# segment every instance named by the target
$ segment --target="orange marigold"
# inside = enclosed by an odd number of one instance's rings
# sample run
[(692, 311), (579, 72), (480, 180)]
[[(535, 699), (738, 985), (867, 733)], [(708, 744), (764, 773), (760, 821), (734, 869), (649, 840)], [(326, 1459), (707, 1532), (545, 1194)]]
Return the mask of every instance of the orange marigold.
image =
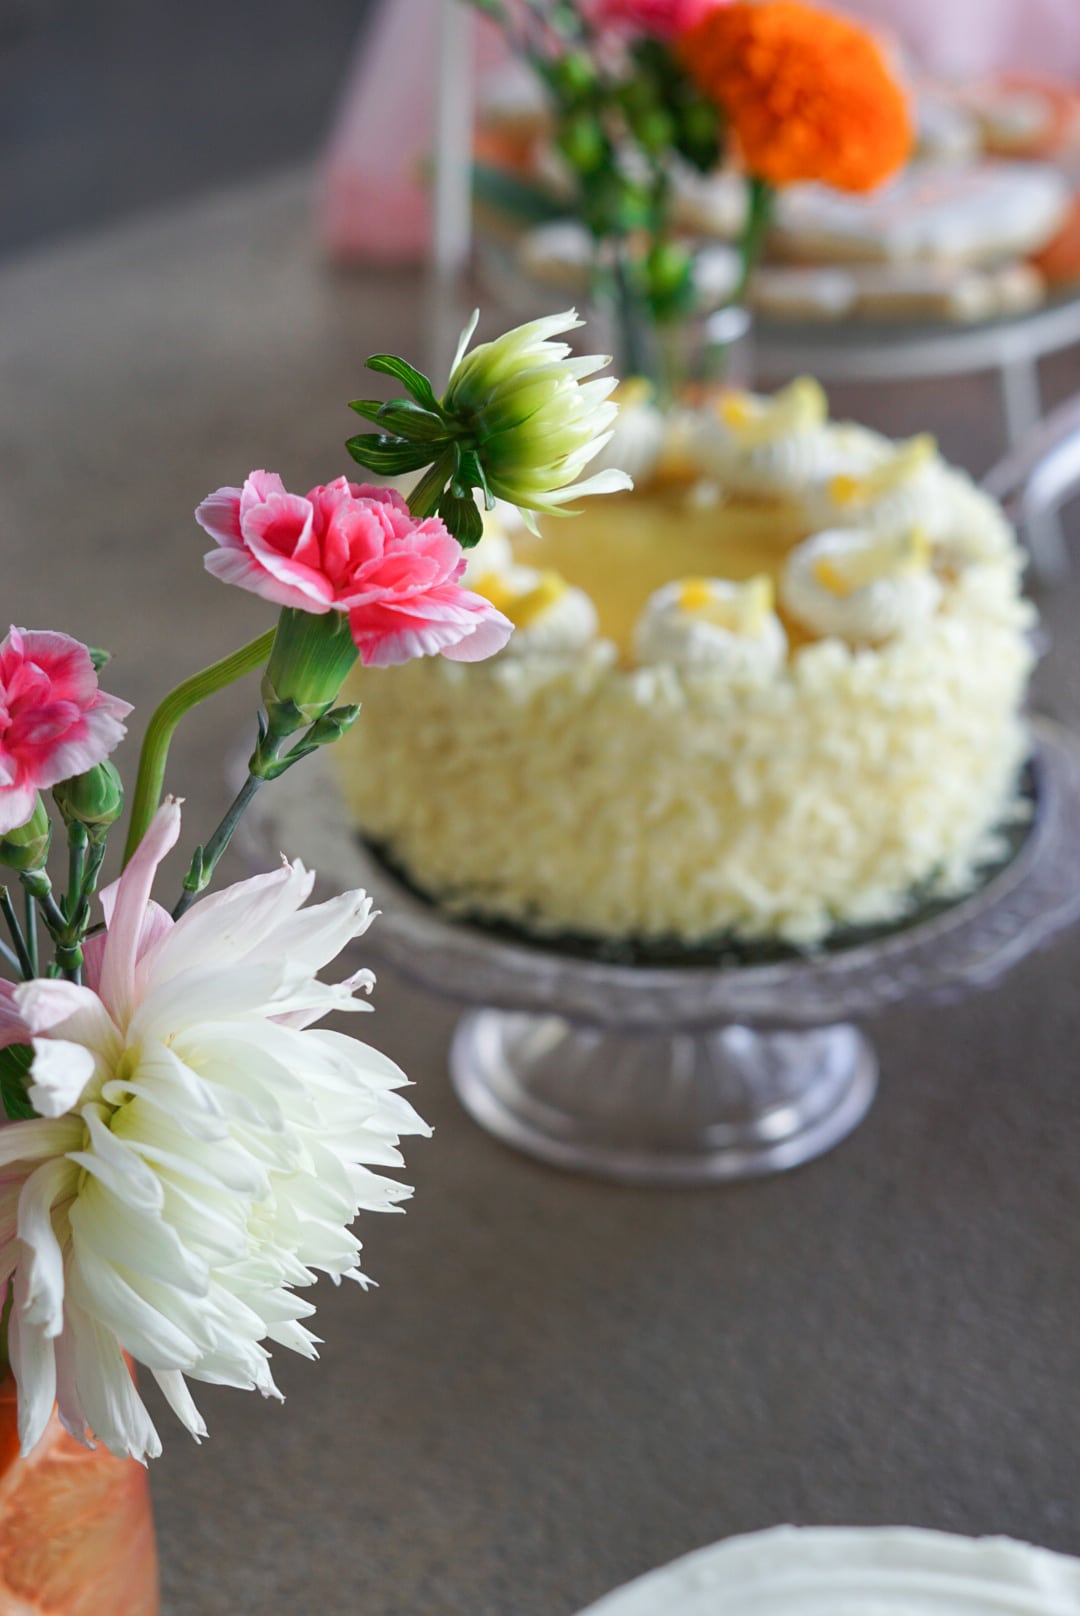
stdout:
[(869, 191), (901, 166), (912, 149), (912, 126), (906, 98), (872, 35), (850, 21), (794, 0), (739, 0), (710, 12), (679, 42), (682, 60), (702, 91), (725, 111), (749, 172), (775, 186), (812, 179), (848, 191)]

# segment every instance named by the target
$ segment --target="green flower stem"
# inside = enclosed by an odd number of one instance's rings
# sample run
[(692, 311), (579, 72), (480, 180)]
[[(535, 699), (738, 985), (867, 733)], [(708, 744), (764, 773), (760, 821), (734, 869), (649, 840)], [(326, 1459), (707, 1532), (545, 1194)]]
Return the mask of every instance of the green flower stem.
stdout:
[(739, 248), (741, 260), (740, 276), (731, 301), (737, 305), (744, 301), (753, 272), (758, 263), (772, 218), (776, 194), (775, 189), (769, 182), (757, 176), (752, 176), (749, 181), (747, 214)]
[(452, 451), (441, 455), (415, 485), (407, 500), (410, 515), (417, 521), (435, 514), (446, 484), (453, 472), (455, 463)]
[(25, 979), (30, 980), (35, 974), (33, 965), (10, 893), (6, 885), (0, 884), (0, 911), (3, 915), (11, 935), (18, 967)]
[(33, 974), (36, 978), (39, 970), (38, 936), (36, 907), (31, 893), (27, 889), (24, 893), (24, 934)]
[(68, 923), (72, 923), (77, 915), (84, 892), (86, 857), (88, 838), (85, 826), (74, 820), (68, 827), (68, 883), (63, 906)]
[(249, 773), (243, 785), (214, 833), (200, 854), (198, 875), (193, 885), (185, 888), (172, 913), (173, 919), (178, 921), (199, 894), (211, 881), (217, 864), (227, 848), (238, 824), (247, 807), (265, 781), (265, 777)]
[(78, 923), (71, 924), (54, 896), (50, 879), (44, 868), (20, 873), (20, 880), (27, 894), (36, 901), (55, 945), (55, 959), (58, 970), (70, 980), (79, 982), (83, 958)]
[(191, 708), (265, 663), (272, 648), (276, 629), (271, 629), (257, 639), (184, 681), (165, 697), (151, 718), (141, 752), (124, 859), (125, 866), (143, 837), (160, 802), (170, 744), (177, 725)]
[(37, 901), (51, 935), (58, 940), (66, 940), (68, 931), (67, 918), (57, 902), (53, 893), (51, 880), (44, 869), (20, 872), (20, 880), (28, 895)]
[(628, 377), (643, 377), (655, 381), (654, 367), (650, 360), (647, 326), (640, 300), (632, 282), (632, 274), (625, 243), (619, 240), (615, 249), (613, 272), (616, 314), (622, 346), (620, 361), (623, 374)]
[(20, 971), (19, 961), (13, 949), (0, 938), (0, 958), (11, 970)]

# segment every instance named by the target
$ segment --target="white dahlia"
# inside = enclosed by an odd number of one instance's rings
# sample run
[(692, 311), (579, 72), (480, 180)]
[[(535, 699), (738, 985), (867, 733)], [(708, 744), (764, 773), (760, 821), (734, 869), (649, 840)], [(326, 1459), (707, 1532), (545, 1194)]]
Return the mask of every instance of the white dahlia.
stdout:
[(40, 1116), (0, 1128), (0, 1284), (13, 1283), (9, 1352), (19, 1392), (19, 1428), (24, 1453), (39, 1440), (55, 1403), (67, 1429), (84, 1440), (89, 1430), (115, 1453), (140, 1459), (160, 1453), (160, 1441), (125, 1364), (125, 1353), (151, 1371), (176, 1414), (197, 1439), (206, 1433), (184, 1377), (279, 1395), (270, 1374), (268, 1342), (314, 1357), (316, 1338), (300, 1321), (315, 1310), (298, 1292), (322, 1273), (367, 1283), (358, 1266), (359, 1243), (347, 1227), (360, 1210), (392, 1210), (410, 1191), (372, 1169), (399, 1166), (398, 1137), (430, 1131), (397, 1090), (407, 1080), (391, 1060), (346, 1035), (312, 1026), (329, 1011), (368, 1009), (354, 994), (374, 983), (366, 970), (332, 986), (315, 975), (370, 923), (370, 900), (358, 891), (303, 909), (314, 879), (298, 862), (205, 898), (176, 923), (149, 898), (156, 867), (179, 837), (179, 806), (163, 805), (119, 882), (104, 895), (108, 931), (88, 946), (86, 985), (39, 979), (8, 990), (0, 1007), (0, 1043), (33, 1042), (30, 1099)]

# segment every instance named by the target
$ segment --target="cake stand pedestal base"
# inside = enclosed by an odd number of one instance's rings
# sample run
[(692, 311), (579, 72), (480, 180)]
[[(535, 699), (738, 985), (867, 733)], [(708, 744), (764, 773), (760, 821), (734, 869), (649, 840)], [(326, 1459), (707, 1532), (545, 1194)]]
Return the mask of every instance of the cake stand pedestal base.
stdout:
[(626, 1033), (571, 1022), (562, 1017), (483, 1008), (466, 1013), (457, 1025), (450, 1052), (451, 1080), (464, 1106), (481, 1125), (510, 1145), (547, 1162), (628, 1182), (685, 1185), (738, 1179), (794, 1167), (830, 1149), (858, 1124), (874, 1099), (878, 1066), (870, 1042), (848, 1023), (806, 1030), (760, 1031), (738, 1023), (708, 1030)]

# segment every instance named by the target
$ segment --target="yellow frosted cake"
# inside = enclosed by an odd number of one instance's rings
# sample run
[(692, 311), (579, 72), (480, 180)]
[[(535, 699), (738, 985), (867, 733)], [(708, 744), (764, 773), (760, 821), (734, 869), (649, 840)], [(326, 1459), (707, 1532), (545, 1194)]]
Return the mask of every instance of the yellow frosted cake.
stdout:
[(960, 896), (1002, 851), (1002, 829), (1020, 815), (1018, 780), (1028, 747), (1022, 708), (1031, 662), (1032, 609), (1020, 596), (1021, 552), (1001, 510), (923, 436), (900, 444), (855, 425), (829, 422), (821, 388), (803, 379), (771, 398), (733, 392), (663, 415), (634, 387), (625, 390), (617, 438), (604, 454), (635, 475), (635, 493), (590, 502), (574, 520), (544, 521), (537, 537), (500, 508), (470, 559), (467, 580), (516, 622), (508, 649), (490, 662), (466, 665), (435, 658), (357, 674), (352, 693), (365, 712), (340, 752), (345, 789), (359, 829), (418, 887), (446, 908), (542, 934), (696, 945), (726, 939), (767, 939), (813, 947), (837, 929), (898, 921), (929, 896)]

